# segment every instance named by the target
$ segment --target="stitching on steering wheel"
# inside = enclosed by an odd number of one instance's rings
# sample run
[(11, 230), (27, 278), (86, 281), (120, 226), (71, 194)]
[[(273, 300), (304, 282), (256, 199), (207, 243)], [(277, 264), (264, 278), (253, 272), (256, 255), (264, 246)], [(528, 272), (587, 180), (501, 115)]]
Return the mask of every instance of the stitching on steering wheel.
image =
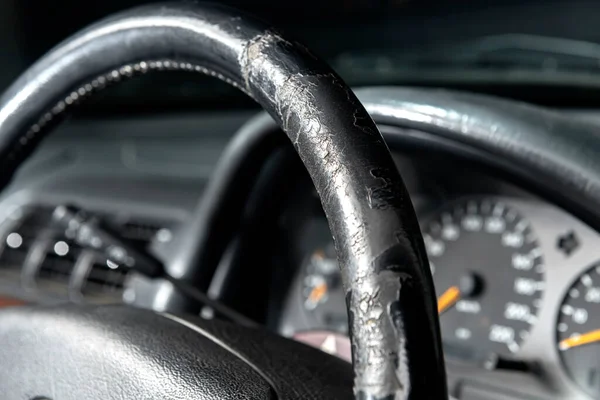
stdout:
[(48, 111), (41, 116), (28, 130), (25, 135), (20, 138), (7, 158), (9, 162), (15, 161), (18, 152), (54, 121), (61, 116), (72, 106), (112, 85), (150, 72), (161, 71), (183, 71), (196, 72), (217, 78), (227, 83), (240, 90), (253, 99), (253, 97), (248, 91), (233, 80), (215, 71), (201, 65), (165, 59), (161, 60), (152, 60), (142, 61), (131, 64), (125, 64), (93, 79), (75, 89), (63, 99), (59, 101)]

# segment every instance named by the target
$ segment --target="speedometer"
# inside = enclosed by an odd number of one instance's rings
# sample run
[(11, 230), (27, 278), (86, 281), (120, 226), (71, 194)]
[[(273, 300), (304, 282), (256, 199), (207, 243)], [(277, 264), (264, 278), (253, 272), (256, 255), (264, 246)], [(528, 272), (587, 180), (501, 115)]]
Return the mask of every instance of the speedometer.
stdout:
[(483, 359), (492, 354), (507, 355), (517, 352), (528, 335), (531, 325), (535, 322), (544, 286), (544, 270), (542, 252), (531, 226), (517, 211), (500, 201), (479, 198), (464, 200), (442, 210), (429, 222), (424, 237), (437, 291), (442, 333), (447, 355), (465, 358)]
[(561, 306), (557, 324), (557, 341), (562, 361), (569, 374), (577, 384), (595, 398), (600, 397), (600, 326), (599, 322), (600, 310), (600, 262), (590, 268), (577, 279), (568, 290)]

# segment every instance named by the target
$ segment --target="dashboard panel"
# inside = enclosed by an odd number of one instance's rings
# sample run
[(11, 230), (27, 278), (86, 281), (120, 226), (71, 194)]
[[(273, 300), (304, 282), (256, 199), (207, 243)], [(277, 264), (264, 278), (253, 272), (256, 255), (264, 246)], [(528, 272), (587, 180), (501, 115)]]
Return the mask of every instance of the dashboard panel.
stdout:
[[(481, 170), (452, 157), (419, 149), (391, 149), (410, 193), (424, 233), (439, 298), (446, 296), (447, 309), (441, 316), (451, 393), (459, 399), (515, 398), (532, 399), (562, 398), (585, 399), (598, 397), (600, 334), (597, 330), (600, 313), (600, 276), (598, 271), (600, 236), (571, 215), (514, 185), (494, 171)], [(156, 237), (156, 232), (167, 228), (174, 243), (180, 229), (192, 213), (222, 149), (250, 114), (216, 114), (95, 120), (74, 120), (59, 128), (24, 167), (0, 200), (3, 219), (17, 206), (40, 211), (70, 201), (114, 219), (120, 226), (147, 229), (143, 239), (160, 257), (169, 258), (171, 248)], [(251, 306), (253, 318), (265, 322), (270, 329), (349, 359), (344, 292), (337, 270), (332, 238), (312, 184), (301, 168), (293, 168), (294, 180), (282, 170), (291, 193), (280, 194), (280, 206), (273, 207), (257, 217), (259, 232), (251, 224), (247, 227), (252, 253), (235, 256), (241, 240), (237, 240), (210, 283), (208, 294), (243, 312)], [(110, 301), (122, 301), (160, 311), (183, 311), (181, 298), (167, 285), (128, 275), (110, 295)], [(47, 304), (73, 300), (48, 290), (47, 280), (56, 279), (56, 271), (38, 287), (21, 287), (3, 275), (0, 281), (0, 295)], [(21, 247), (8, 224), (1, 229), (0, 272), (7, 266), (1, 262), (7, 248)], [(53, 248), (62, 238), (45, 248), (55, 264), (68, 269), (74, 267), (74, 259), (65, 264), (61, 248)], [(448, 290), (457, 287), (460, 297)], [(266, 190), (268, 197), (276, 197), (271, 190)], [(97, 261), (88, 267), (99, 268)]]
[[(600, 276), (599, 259), (600, 237), (596, 232), (560, 209), (489, 174), (446, 160), (429, 157), (425, 160), (397, 154), (398, 167), (404, 173), (421, 225), (436, 287), (445, 352), (453, 394), (460, 398), (482, 391), (517, 398), (580, 398), (597, 397), (600, 393), (597, 356), (600, 349), (598, 323), (589, 320), (598, 313)], [(349, 360), (348, 344), (343, 339), (347, 333), (344, 293), (336, 262), (333, 242), (325, 218), (316, 211), (301, 229), (297, 270), (292, 280), (277, 327), (279, 332)]]

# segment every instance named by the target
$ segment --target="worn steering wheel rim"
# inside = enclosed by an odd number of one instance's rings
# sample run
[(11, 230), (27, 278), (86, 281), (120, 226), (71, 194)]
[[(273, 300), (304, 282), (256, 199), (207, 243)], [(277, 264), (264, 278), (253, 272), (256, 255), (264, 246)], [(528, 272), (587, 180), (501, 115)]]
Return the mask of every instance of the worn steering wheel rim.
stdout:
[(238, 88), (256, 100), (278, 123), (292, 141), (317, 189), (334, 237), (347, 297), (355, 376), (355, 396), (360, 399), (446, 398), (447, 393), (442, 349), (432, 281), (421, 235), (411, 202), (386, 145), (374, 123), (353, 93), (334, 72), (300, 45), (288, 41), (263, 24), (221, 8), (181, 4), (143, 7), (113, 16), (77, 34), (54, 49), (23, 74), (0, 99), (0, 185), (5, 186), (16, 170), (54, 124), (76, 103), (109, 84), (152, 70), (179, 70), (201, 72), (218, 78)]

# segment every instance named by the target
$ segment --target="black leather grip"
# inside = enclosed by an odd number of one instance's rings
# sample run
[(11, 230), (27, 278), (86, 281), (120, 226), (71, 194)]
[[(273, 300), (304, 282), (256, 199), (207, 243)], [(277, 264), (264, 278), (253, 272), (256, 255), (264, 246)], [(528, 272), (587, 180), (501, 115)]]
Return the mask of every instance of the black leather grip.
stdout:
[(299, 45), (288, 41), (264, 25), (219, 8), (187, 4), (183, 5), (160, 5), (136, 9), (120, 14), (94, 25), (62, 43), (29, 69), (0, 99), (0, 138), (1, 182), (6, 185), (17, 167), (33, 149), (47, 130), (74, 103), (112, 82), (152, 70), (175, 69), (200, 72), (222, 79), (251, 96), (269, 112), (290, 138), (310, 174), (319, 194), (334, 237), (346, 289), (352, 335), (356, 397), (362, 399), (440, 399), (446, 396), (445, 375), (433, 286), (418, 224), (408, 195), (387, 148), (376, 126), (350, 89), (331, 69)]
[(524, 103), (479, 95), (441, 90), (381, 87), (361, 89), (357, 93), (360, 99), (378, 124), (414, 129), (410, 135), (390, 135), (386, 140), (394, 140), (404, 145), (411, 142), (453, 153), (504, 173), (527, 189), (562, 207), (595, 229), (600, 231), (600, 128), (585, 119)]

